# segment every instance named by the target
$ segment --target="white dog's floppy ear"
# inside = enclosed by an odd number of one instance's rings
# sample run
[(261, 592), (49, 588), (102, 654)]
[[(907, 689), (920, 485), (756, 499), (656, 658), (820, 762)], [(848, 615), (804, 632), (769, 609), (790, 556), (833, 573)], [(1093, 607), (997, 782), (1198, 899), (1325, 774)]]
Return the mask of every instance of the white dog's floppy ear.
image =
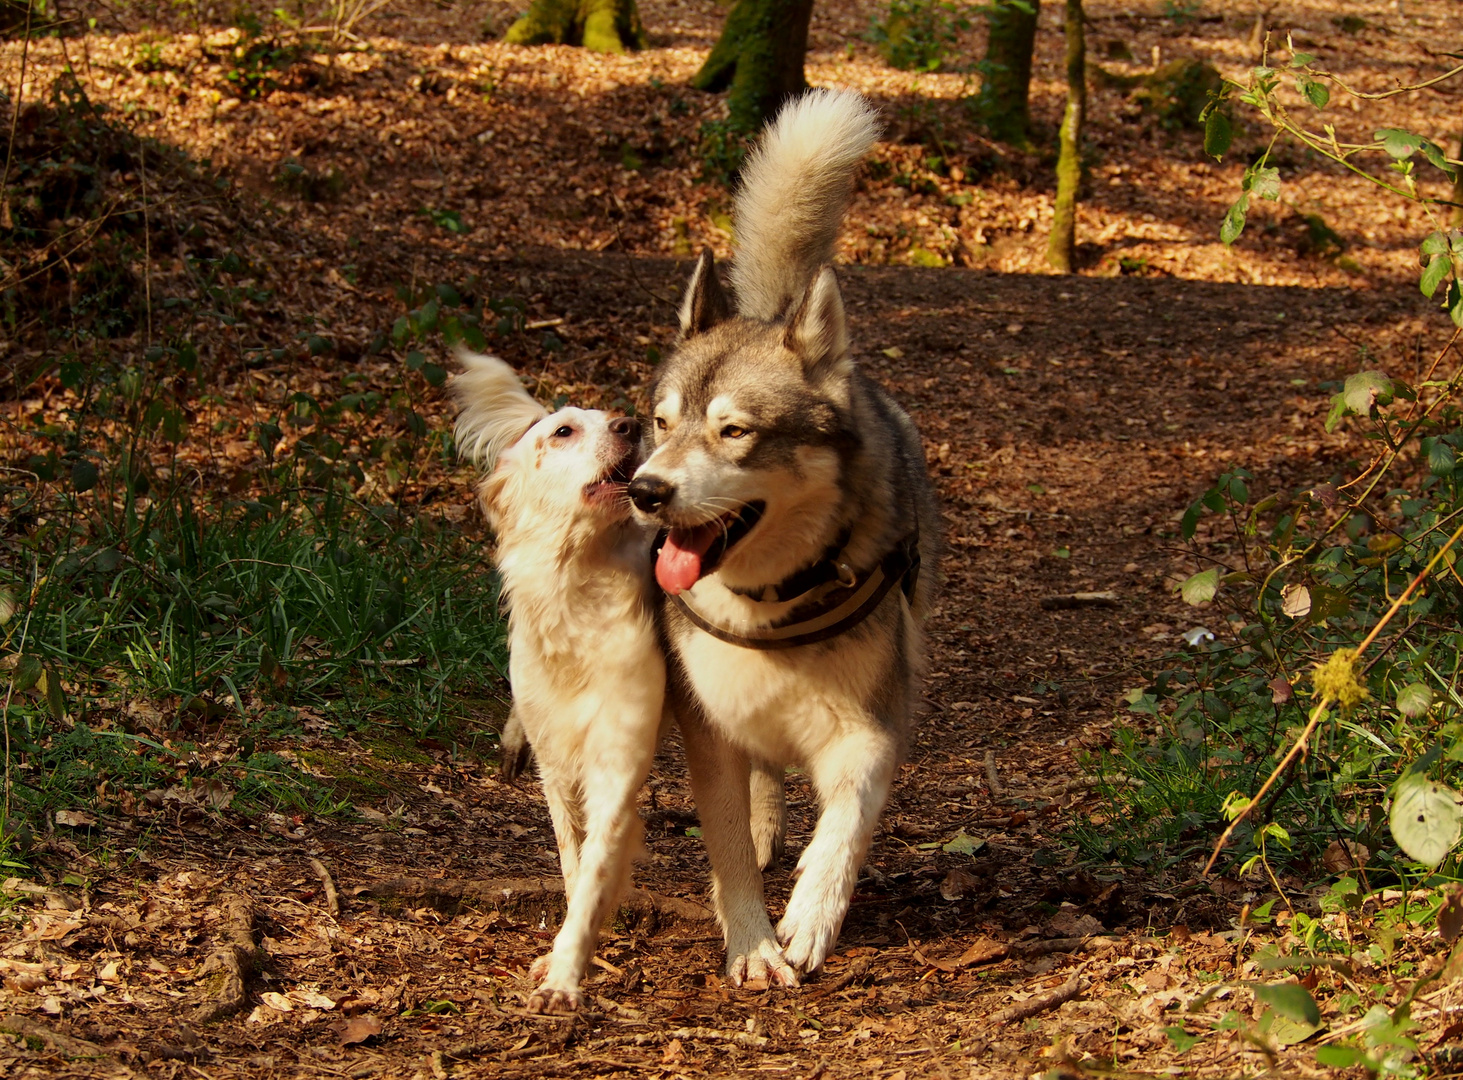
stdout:
[(694, 270), (679, 311), (680, 328), (684, 337), (689, 338), (705, 332), (730, 316), (731, 308), (716, 271), (712, 251), (708, 248), (703, 250)]
[(787, 325), (784, 340), (784, 345), (798, 356), (810, 381), (818, 383), (836, 375), (846, 375), (852, 370), (848, 358), (849, 341), (845, 309), (836, 277), (831, 267), (825, 266), (810, 283)]
[(548, 411), (527, 393), (513, 368), (498, 358), (477, 354), (459, 347), (455, 354), (463, 370), (452, 379), (448, 389), (459, 409), (454, 431), (458, 455), (474, 461), (491, 471), (502, 451), (516, 442), (538, 421), (548, 415)]

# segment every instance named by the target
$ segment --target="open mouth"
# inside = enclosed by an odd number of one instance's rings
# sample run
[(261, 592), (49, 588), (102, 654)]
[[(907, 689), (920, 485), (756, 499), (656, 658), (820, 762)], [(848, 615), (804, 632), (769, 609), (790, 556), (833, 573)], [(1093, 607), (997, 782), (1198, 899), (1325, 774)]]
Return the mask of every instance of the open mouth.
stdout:
[(765, 509), (765, 502), (757, 501), (745, 505), (740, 509), (696, 526), (670, 528), (665, 534), (656, 553), (656, 579), (665, 591), (674, 595), (692, 587), (699, 579), (714, 571), (730, 549), (746, 536), (758, 522)]
[(623, 501), (628, 512), (629, 503), (625, 493), (632, 478), (635, 467), (635, 452), (633, 446), (597, 480), (585, 485), (584, 496), (587, 501), (596, 503), (617, 500)]

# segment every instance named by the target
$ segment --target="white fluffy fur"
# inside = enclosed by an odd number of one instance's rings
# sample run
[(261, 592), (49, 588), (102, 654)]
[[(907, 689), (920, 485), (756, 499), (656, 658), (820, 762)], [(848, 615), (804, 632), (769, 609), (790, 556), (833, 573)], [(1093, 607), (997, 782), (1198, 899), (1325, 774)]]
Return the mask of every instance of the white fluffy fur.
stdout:
[(534, 749), (558, 843), (567, 899), (567, 913), (550, 954), (536, 962), (531, 973), (540, 983), (527, 1002), (530, 1012), (568, 1012), (579, 1006), (581, 981), (600, 927), (623, 893), (632, 854), (642, 849), (635, 797), (652, 764), (664, 709), (665, 669), (654, 626), (649, 551), (654, 531), (634, 522), (622, 485), (604, 484), (609, 471), (635, 451), (630, 437), (614, 431), (605, 413), (569, 408), (549, 416), (523, 390), (511, 368), (496, 359), (467, 354), (452, 389), (461, 409), (457, 427), (460, 450), (494, 463), (481, 489), (485, 511), (497, 535), (497, 562), (509, 603), (510, 674), (516, 715)]
[(853, 91), (813, 89), (782, 109), (745, 165), (735, 207), (737, 255), (729, 272), (740, 315), (768, 322), (784, 314), (799, 298), (820, 267), (832, 262), (837, 233), (848, 203), (856, 166), (868, 155), (881, 129), (880, 120), (867, 100)]
[(491, 471), (501, 452), (520, 438), (527, 429), (547, 415), (547, 410), (526, 392), (515, 370), (497, 358), (478, 354), (459, 348), (455, 356), (464, 369), (451, 380), (450, 392), (459, 407), (454, 433), (458, 454)]

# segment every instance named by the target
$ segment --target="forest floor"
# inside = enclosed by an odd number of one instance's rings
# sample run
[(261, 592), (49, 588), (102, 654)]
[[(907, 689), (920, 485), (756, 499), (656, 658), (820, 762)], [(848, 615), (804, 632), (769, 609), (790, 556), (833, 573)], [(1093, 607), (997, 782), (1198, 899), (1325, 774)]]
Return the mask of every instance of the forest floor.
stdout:
[[(1, 1067), (12, 1077), (599, 1076), (945, 1077), (1314, 1074), (1314, 1043), (1254, 1030), (1256, 951), (1292, 940), (1286, 925), (1243, 925), (1240, 912), (1274, 893), (1261, 877), (1202, 876), (1200, 863), (1121, 867), (1079, 853), (1072, 827), (1123, 829), (1078, 759), (1109, 744), (1123, 692), (1202, 618), (1172, 591), (1196, 566), (1176, 535), (1184, 508), (1229, 465), (1248, 467), (1256, 495), (1345, 478), (1366, 455), (1354, 433), (1322, 431), (1332, 383), (1365, 363), (1412, 378), (1449, 338), (1410, 278), (1424, 221), (1413, 209), (1382, 213), (1361, 183), (1293, 157), (1295, 201), (1264, 210), (1232, 251), (1214, 236), (1245, 160), (1207, 162), (1194, 132), (1167, 130), (1112, 90), (1095, 94), (1091, 187), (1078, 219), (1086, 272), (1064, 279), (1036, 273), (1051, 202), (1049, 152), (1017, 153), (984, 143), (959, 112), (963, 76), (893, 73), (860, 38), (876, 5), (819, 3), (808, 77), (863, 87), (887, 108), (894, 129), (859, 191), (842, 250), (855, 357), (908, 408), (922, 431), (949, 527), (942, 597), (932, 618), (927, 706), (828, 968), (799, 991), (728, 986), (718, 937), (705, 915), (707, 868), (677, 746), (666, 746), (642, 799), (650, 855), (635, 881), (661, 899), (656, 915), (620, 918), (604, 937), (577, 1018), (526, 1016), (527, 965), (547, 947), (555, 920), (553, 836), (535, 783), (501, 781), (484, 730), (502, 715), (466, 717), (461, 730), (414, 747), (337, 739), (309, 727), (286, 746), (354, 800), (355, 814), (242, 816), (187, 803), (115, 805), (94, 827), (53, 825), (33, 851), (36, 883), (9, 882), (13, 903), (0, 934)], [(635, 404), (673, 336), (674, 300), (699, 244), (729, 254), (725, 187), (703, 176), (694, 131), (720, 104), (683, 88), (725, 13), (713, 4), (644, 2), (653, 48), (624, 60), (498, 44), (512, 4), (397, 7), (363, 30), (369, 47), (289, 68), (258, 98), (239, 98), (226, 78), (226, 27), (120, 8), (83, 37), (36, 41), (28, 62), (37, 89), (69, 58), (90, 95), (238, 184), (228, 202), (174, 200), (197, 248), (242, 245), (270, 296), (254, 305), (252, 331), (279, 342), (327, 329), (338, 347), (325, 356), (246, 366), (240, 333), (201, 337), (215, 381), (202, 460), (245, 474), (262, 459), (244, 433), (301, 388), (317, 395), (349, 373), (385, 378), (366, 346), (404, 310), (394, 286), (470, 280), (484, 296), (517, 297), (529, 329), (494, 342), (493, 350), (578, 404)], [(1421, 5), (1304, 3), (1283, 11), (1316, 50), (1367, 89), (1434, 75), (1436, 18)], [(1231, 75), (1251, 61), (1254, 11), (1164, 19), (1160, 5), (1088, 4), (1110, 67), (1143, 70), (1153, 53), (1206, 56)], [(449, 503), (454, 527), (478, 537), (467, 471), (438, 469), (393, 494), (406, 507)], [(244, 934), (259, 947), (243, 1010), (209, 1020), (221, 988), (219, 949)], [(1057, 119), (1060, 33), (1044, 10), (1034, 111), (1048, 129)], [(13, 422), (61, 415), (68, 394), (46, 380), (0, 398)], [(1454, 1039), (1457, 983), (1418, 999), (1424, 1046)], [(1441, 97), (1367, 119), (1443, 133)], [(804, 778), (790, 776), (792, 864), (815, 811)], [(153, 254), (147, 281), (160, 295), (185, 272), (181, 250)], [(0, 347), (13, 374), (45, 359), (47, 344), (23, 335)], [(1116, 606), (1048, 610), (1044, 597), (1111, 590)], [(1441, 944), (1418, 934), (1387, 963), (1433, 963)], [(1324, 892), (1325, 870), (1279, 880), (1294, 899)], [(791, 885), (787, 864), (767, 877), (774, 912)], [(200, 755), (238, 742), (228, 725), (199, 739)], [(1328, 1004), (1329, 1033), (1354, 1030), (1351, 1016)], [(12, 86), (19, 44), (0, 50)], [(1344, 35), (1333, 21), (1349, 13), (1365, 27)], [(1335, 241), (1315, 232), (1305, 215), (1322, 214)]]

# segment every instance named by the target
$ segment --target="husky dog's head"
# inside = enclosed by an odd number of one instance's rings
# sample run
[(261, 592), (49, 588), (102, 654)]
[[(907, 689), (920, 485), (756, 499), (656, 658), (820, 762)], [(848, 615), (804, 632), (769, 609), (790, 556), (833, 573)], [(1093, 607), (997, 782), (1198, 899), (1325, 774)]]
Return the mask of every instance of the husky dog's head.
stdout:
[(657, 580), (668, 593), (679, 593), (714, 571), (729, 587), (754, 588), (778, 581), (819, 559), (844, 524), (843, 484), (860, 443), (849, 418), (854, 377), (843, 302), (833, 269), (824, 266), (784, 318), (769, 323), (733, 315), (708, 251), (700, 259), (680, 310), (682, 341), (665, 366), (654, 393), (654, 449), (628, 489), (638, 511), (668, 531), (656, 565)]
[(592, 532), (609, 521), (629, 520), (632, 511), (625, 491), (638, 457), (639, 422), (631, 417), (611, 417), (602, 411), (566, 408), (551, 414), (525, 391), (515, 371), (500, 359), (461, 351), (457, 355), (464, 368), (451, 382), (450, 391), (460, 409), (454, 432), (459, 453), (483, 465), (489, 471), (479, 490), (483, 505), (495, 533), (549, 530), (554, 535), (570, 539), (576, 530)]

